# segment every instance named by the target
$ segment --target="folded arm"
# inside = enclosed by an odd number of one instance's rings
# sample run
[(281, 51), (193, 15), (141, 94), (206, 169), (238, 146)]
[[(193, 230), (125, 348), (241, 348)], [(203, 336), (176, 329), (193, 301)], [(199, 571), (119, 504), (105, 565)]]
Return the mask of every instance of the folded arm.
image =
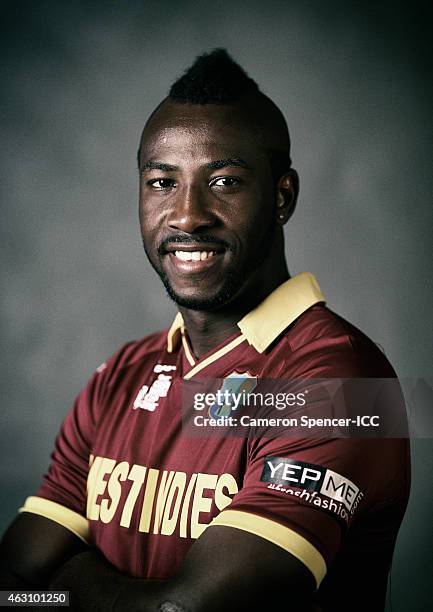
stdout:
[(6, 532), (2, 540), (0, 548), (0, 584), (2, 589), (41, 588), (47, 587), (54, 572), (72, 557), (88, 549), (85, 543), (69, 530), (57, 523), (47, 518), (34, 514), (22, 513), (15, 519)]
[(1, 557), (2, 561), (3, 588), (15, 588), (7, 579), (21, 581), (21, 588), (47, 588), (70, 590), (72, 604), (75, 610), (112, 610), (118, 612), (134, 610), (138, 612), (209, 612), (264, 608), (273, 609), (283, 602), (288, 612), (312, 610), (311, 597), (316, 587), (314, 577), (302, 562), (282, 548), (256, 535), (234, 528), (216, 525), (207, 529), (191, 548), (178, 574), (168, 581), (149, 581), (125, 577), (106, 561), (98, 551), (86, 548), (79, 538), (63, 527), (44, 517), (22, 514), (10, 527), (3, 540)]

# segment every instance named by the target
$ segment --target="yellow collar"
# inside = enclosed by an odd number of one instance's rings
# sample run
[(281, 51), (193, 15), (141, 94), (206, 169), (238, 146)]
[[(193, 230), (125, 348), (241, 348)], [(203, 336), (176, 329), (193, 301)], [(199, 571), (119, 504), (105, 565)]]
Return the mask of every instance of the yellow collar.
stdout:
[[(266, 299), (241, 319), (237, 325), (249, 343), (261, 354), (282, 331), (304, 312), (316, 303), (325, 301), (315, 276), (307, 272), (303, 272), (286, 281), (265, 298)], [(184, 321), (180, 312), (175, 318), (167, 336), (167, 351), (172, 352), (176, 347), (185, 329)]]

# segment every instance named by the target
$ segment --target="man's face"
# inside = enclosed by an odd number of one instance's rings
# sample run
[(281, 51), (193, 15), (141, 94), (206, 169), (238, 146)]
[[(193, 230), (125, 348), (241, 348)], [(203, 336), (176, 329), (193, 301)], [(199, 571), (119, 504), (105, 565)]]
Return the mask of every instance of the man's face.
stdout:
[(150, 262), (161, 278), (169, 294), (179, 305), (198, 310), (214, 309), (241, 295), (246, 283), (254, 275), (259, 283), (274, 238), (275, 222), (274, 189), (270, 164), (265, 148), (261, 145), (259, 135), (243, 116), (242, 109), (235, 106), (203, 105), (187, 105), (165, 102), (146, 126), (142, 139), (140, 161), (140, 221), (143, 243)]

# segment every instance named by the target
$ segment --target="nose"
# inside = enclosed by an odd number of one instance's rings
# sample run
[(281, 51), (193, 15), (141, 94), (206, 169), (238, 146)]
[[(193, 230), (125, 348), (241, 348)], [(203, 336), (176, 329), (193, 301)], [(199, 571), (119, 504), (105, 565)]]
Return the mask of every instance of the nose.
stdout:
[(216, 217), (214, 212), (211, 207), (207, 205), (206, 196), (197, 186), (186, 186), (178, 192), (173, 200), (173, 206), (168, 217), (168, 223), (171, 228), (179, 230), (183, 232), (190, 233), (196, 232), (201, 229), (206, 229), (215, 225), (216, 221)]

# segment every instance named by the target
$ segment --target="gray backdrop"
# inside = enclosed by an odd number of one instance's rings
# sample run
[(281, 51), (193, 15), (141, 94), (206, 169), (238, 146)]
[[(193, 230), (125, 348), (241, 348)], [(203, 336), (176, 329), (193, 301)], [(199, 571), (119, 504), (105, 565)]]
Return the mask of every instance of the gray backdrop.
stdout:
[[(137, 221), (137, 181), (135, 159), (140, 130), (147, 115), (166, 93), (169, 85), (199, 53), (224, 45), (280, 107), (287, 117), (293, 139), (293, 160), (302, 180), (299, 208), (286, 230), (288, 260), (291, 272), (315, 271), (332, 308), (356, 324), (382, 345), (401, 377), (422, 377), (430, 375), (430, 315), (428, 311), (432, 274), (429, 244), (432, 210), (432, 92), (430, 15), (425, 2), (338, 3), (284, 2), (102, 2), (19, 1), (1, 2), (3, 104), (0, 119), (2, 126), (2, 334), (3, 338), (0, 527), (2, 531), (26, 495), (34, 491), (47, 465), (54, 435), (73, 398), (96, 366), (126, 341), (167, 325), (175, 312), (142, 254)], [(392, 609), (396, 612), (424, 610), (432, 598), (432, 441), (427, 439), (413, 441), (413, 487), (411, 501), (398, 543), (392, 575)]]

